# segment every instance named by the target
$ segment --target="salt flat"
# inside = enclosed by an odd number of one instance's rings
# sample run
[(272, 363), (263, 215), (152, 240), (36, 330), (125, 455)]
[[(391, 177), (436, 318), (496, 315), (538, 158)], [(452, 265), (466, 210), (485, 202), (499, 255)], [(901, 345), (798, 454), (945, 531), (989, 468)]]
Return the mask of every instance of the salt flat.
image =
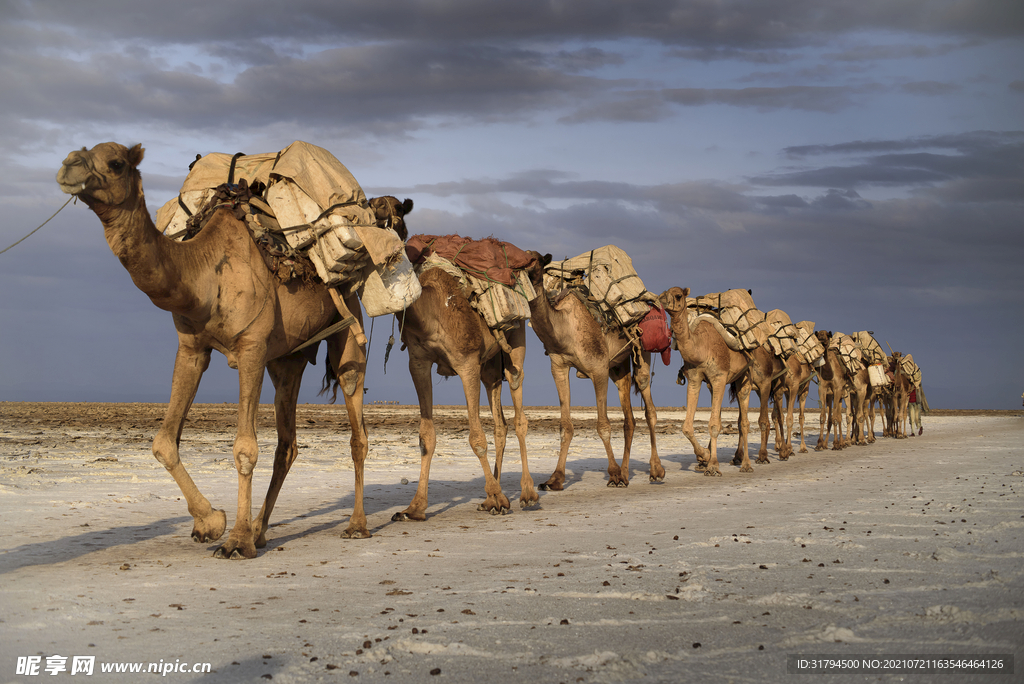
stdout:
[[(0, 681), (32, 681), (15, 673), (18, 656), (71, 656), (91, 655), (99, 662), (210, 663), (215, 674), (167, 673), (168, 681), (277, 681), (454, 682), (785, 681), (788, 654), (1014, 654), (1017, 674), (1024, 668), (1024, 420), (1017, 414), (926, 416), (923, 436), (795, 456), (741, 473), (730, 461), (736, 437), (720, 439), (721, 479), (699, 475), (689, 443), (680, 435), (681, 410), (659, 408), (658, 447), (668, 477), (660, 485), (647, 482), (648, 436), (640, 418), (628, 488), (606, 488), (604, 450), (592, 426), (593, 409), (579, 410), (564, 492), (542, 492), (540, 507), (497, 517), (475, 510), (483, 495), (483, 472), (469, 448), (461, 407), (440, 407), (438, 448), (431, 475), (429, 520), (393, 524), (390, 517), (410, 503), (419, 473), (415, 407), (367, 407), (371, 452), (367, 462), (366, 507), (372, 539), (341, 540), (353, 502), (353, 480), (343, 408), (300, 406), (300, 454), (277, 505), (266, 548), (252, 561), (214, 560), (211, 546), (190, 541), (192, 521), (174, 483), (148, 451), (163, 408), (156, 405), (0, 404), (0, 571), (3, 575), (0, 623)], [(237, 481), (231, 454), (232, 407), (195, 406), (181, 443), (183, 459), (204, 493), (233, 520)], [(530, 468), (538, 484), (553, 470), (558, 450), (557, 410), (530, 409)], [(807, 681), (1019, 681), (1019, 675), (812, 675)], [(261, 460), (254, 478), (254, 500), (265, 490), (273, 458), (272, 409), (261, 409)], [(519, 446), (509, 438), (502, 481), (507, 497), (518, 501)], [(817, 412), (808, 419), (808, 443), (818, 438)], [(612, 440), (621, 452), (621, 430)]]

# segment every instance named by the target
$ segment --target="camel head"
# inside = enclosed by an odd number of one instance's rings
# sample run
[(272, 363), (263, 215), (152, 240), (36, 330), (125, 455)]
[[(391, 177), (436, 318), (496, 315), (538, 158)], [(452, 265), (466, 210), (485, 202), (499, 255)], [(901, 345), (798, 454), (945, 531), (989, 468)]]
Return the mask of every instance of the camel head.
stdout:
[(686, 300), (690, 292), (689, 288), (672, 287), (661, 294), (658, 298), (662, 308), (671, 315), (678, 315), (685, 311), (687, 306)]
[(96, 204), (119, 206), (141, 195), (141, 177), (137, 168), (144, 155), (144, 150), (139, 144), (129, 148), (112, 142), (98, 144), (90, 150), (84, 149), (68, 154), (56, 178), (64, 193), (80, 197), (91, 209)]
[(832, 331), (819, 330), (814, 333), (820, 343), (827, 349), (832, 336)]
[(542, 255), (538, 252), (533, 250), (527, 250), (527, 254), (532, 257), (532, 260), (526, 269), (527, 274), (530, 280), (538, 294), (544, 291), (543, 282), (544, 272), (544, 268), (552, 262), (552, 255), (548, 254)]
[(378, 228), (392, 228), (404, 242), (408, 237), (408, 231), (404, 221), (404, 216), (412, 212), (413, 206), (413, 200), (407, 198), (403, 203), (393, 196), (372, 197), (369, 201), (370, 207), (374, 212)]

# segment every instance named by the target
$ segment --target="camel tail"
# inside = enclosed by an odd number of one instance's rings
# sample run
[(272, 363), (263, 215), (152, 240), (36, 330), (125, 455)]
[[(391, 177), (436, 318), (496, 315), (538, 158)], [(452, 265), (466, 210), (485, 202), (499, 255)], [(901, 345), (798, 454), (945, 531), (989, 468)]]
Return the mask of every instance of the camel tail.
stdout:
[(332, 395), (330, 399), (330, 404), (336, 403), (337, 393), (340, 386), (340, 379), (328, 357), (326, 364), (325, 373), (322, 382), (322, 386), (318, 396), (323, 396), (332, 390)]

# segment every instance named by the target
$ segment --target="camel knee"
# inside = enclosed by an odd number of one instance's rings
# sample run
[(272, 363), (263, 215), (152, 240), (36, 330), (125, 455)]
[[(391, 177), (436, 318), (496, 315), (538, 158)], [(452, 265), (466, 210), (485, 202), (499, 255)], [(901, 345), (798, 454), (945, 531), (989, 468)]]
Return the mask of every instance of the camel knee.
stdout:
[(234, 452), (234, 457), (236, 468), (239, 474), (246, 477), (251, 476), (258, 460), (258, 452), (255, 440), (247, 439), (241, 439), (236, 441)]
[(175, 441), (158, 434), (153, 443), (152, 450), (154, 456), (168, 471), (172, 470), (180, 464), (180, 460), (177, 445)]

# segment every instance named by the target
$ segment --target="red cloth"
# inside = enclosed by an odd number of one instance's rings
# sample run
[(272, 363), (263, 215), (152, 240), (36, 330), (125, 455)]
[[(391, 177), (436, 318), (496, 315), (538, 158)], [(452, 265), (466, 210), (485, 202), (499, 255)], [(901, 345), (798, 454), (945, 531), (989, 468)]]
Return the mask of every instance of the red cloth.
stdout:
[(909, 398), (909, 402), (912, 403), (917, 403), (916, 400), (916, 389), (910, 392)]
[(422, 235), (413, 235), (406, 242), (407, 256), (413, 264), (421, 263), (432, 253), (451, 261), (472, 276), (480, 279), (498, 282), (509, 287), (514, 287), (516, 283), (514, 271), (526, 268), (532, 260), (526, 252), (509, 243), (500, 241), (492, 237), (476, 240), (455, 235), (442, 236)]
[(664, 364), (669, 365), (671, 361), (671, 338), (666, 313), (660, 306), (652, 306), (650, 312), (638, 323), (641, 333), (641, 342), (644, 349), (650, 352), (660, 353)]

